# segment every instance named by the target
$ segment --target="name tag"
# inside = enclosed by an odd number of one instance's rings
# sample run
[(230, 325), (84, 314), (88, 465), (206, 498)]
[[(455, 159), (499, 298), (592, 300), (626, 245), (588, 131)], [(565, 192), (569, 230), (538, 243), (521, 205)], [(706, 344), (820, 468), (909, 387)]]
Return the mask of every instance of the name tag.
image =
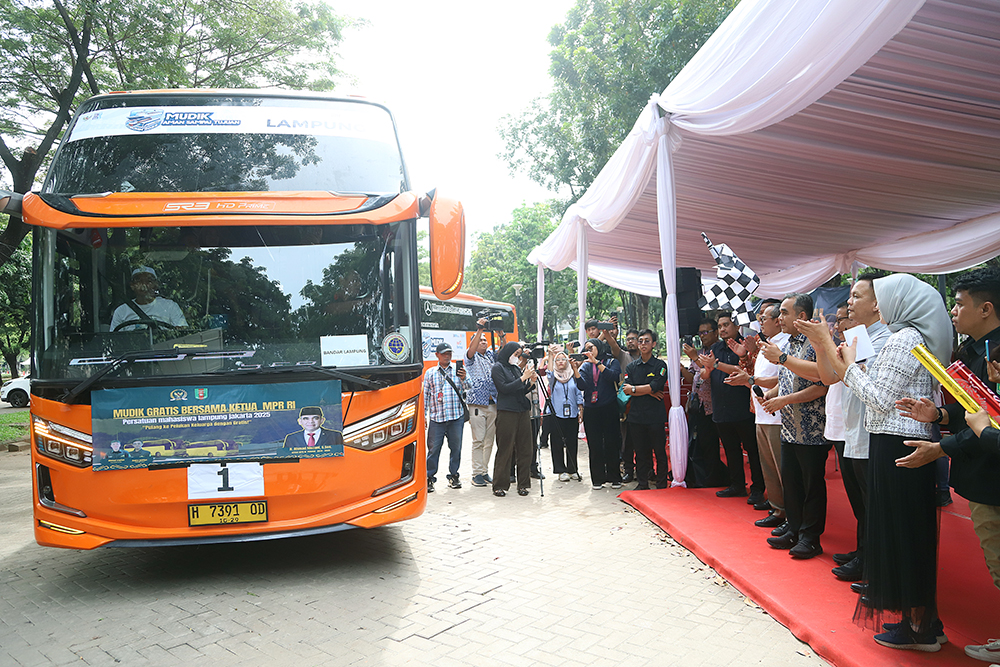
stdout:
[(563, 418), (567, 418), (571, 416), (571, 409), (569, 405), (564, 405), (563, 410)]

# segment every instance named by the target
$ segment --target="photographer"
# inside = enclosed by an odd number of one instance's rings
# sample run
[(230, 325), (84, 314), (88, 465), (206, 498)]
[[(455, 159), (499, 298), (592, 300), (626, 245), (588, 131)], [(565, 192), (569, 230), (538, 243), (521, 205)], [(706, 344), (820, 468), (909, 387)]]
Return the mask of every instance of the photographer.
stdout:
[[(490, 343), (490, 336), (486, 329), (488, 322), (487, 317), (480, 317), (477, 321), (477, 329), (470, 342), (466, 355), (466, 364), (470, 389), (468, 395), (468, 404), (470, 412), (469, 424), (472, 436), (472, 486), (483, 487), (492, 483), (492, 478), (487, 473), (495, 439), (497, 391), (492, 379), (491, 371), (496, 359)], [(501, 345), (505, 341), (501, 331)]]
[(613, 489), (621, 488), (620, 455), (621, 441), (619, 425), (620, 421), (617, 403), (617, 383), (621, 374), (619, 362), (612, 357), (607, 345), (599, 339), (590, 339), (583, 345), (587, 361), (581, 364), (574, 362), (577, 385), (584, 393), (584, 427), (590, 452), (590, 469), (593, 490), (600, 490), (605, 482), (610, 482)]
[(519, 342), (510, 342), (502, 347), (490, 372), (497, 391), (496, 443), (497, 448), (492, 485), (494, 496), (504, 497), (510, 486), (511, 457), (516, 457), (518, 495), (527, 496), (531, 485), (529, 473), (532, 455), (532, 436), (530, 419), (531, 403), (527, 395), (534, 387), (538, 375), (534, 369), (527, 366), (523, 348)]

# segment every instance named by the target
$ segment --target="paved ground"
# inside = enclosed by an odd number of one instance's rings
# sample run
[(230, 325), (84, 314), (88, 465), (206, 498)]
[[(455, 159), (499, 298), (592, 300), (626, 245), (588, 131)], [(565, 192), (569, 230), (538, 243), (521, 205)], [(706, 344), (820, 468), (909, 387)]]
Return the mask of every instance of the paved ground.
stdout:
[(29, 452), (0, 452), (0, 517), (5, 533), (0, 545), (0, 665), (373, 665), (546, 665), (819, 666), (827, 663), (650, 522), (617, 500), (612, 490), (592, 491), (587, 482), (546, 483), (544, 499), (538, 495), (537, 479), (530, 497), (493, 498), (488, 489), (468, 486), (458, 491), (439, 487), (420, 519), (371, 531), (350, 531), (321, 537), (241, 545), (81, 552), (41, 548), (31, 535)]

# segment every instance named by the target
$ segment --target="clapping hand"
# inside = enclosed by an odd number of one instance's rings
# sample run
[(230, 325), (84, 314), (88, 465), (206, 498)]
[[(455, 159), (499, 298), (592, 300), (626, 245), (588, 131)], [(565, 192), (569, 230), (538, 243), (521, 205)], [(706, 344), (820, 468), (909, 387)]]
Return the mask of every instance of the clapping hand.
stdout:
[(825, 321), (813, 320), (795, 320), (794, 324), (799, 333), (806, 335), (812, 344), (814, 348), (818, 348), (825, 340), (833, 340), (829, 328)]
[(710, 351), (707, 355), (705, 354), (700, 354), (698, 358), (699, 365), (711, 371), (715, 369), (716, 361), (714, 353)]
[(726, 342), (730, 350), (737, 354), (737, 356), (741, 358), (745, 357), (748, 353), (747, 349), (743, 343), (738, 342), (733, 339), (727, 339)]
[(914, 399), (909, 397), (906, 397), (896, 401), (895, 406), (899, 411), (901, 416), (909, 418), (919, 422), (930, 423), (937, 420), (939, 413), (938, 409), (929, 398)]
[(724, 379), (724, 383), (735, 386), (749, 386), (749, 381), (750, 375), (741, 369), (732, 373), (731, 373)]

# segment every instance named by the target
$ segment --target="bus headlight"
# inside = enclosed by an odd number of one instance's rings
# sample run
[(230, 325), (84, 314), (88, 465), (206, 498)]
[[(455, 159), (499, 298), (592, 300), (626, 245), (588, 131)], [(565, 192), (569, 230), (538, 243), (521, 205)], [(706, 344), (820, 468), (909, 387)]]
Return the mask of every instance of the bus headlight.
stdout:
[(36, 450), (41, 454), (81, 468), (91, 466), (93, 457), (92, 436), (34, 416), (32, 424), (35, 441)]
[(344, 429), (343, 436), (345, 446), (366, 451), (371, 451), (407, 437), (414, 433), (416, 427), (418, 398), (414, 398), (359, 422), (352, 424)]

